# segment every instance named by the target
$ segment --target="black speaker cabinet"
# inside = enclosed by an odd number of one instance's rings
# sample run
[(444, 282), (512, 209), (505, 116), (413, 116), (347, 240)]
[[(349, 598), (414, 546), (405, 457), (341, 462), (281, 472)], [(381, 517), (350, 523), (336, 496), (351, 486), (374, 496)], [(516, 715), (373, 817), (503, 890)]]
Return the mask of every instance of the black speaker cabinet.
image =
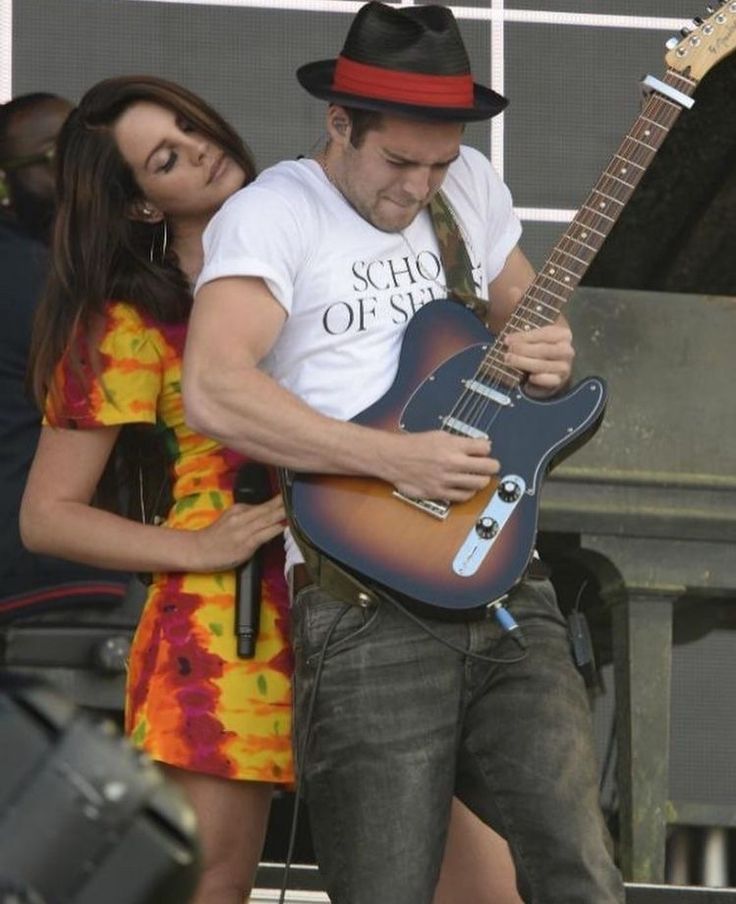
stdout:
[(693, 887), (679, 887), (658, 885), (626, 884), (626, 904), (736, 904), (736, 889), (724, 889)]

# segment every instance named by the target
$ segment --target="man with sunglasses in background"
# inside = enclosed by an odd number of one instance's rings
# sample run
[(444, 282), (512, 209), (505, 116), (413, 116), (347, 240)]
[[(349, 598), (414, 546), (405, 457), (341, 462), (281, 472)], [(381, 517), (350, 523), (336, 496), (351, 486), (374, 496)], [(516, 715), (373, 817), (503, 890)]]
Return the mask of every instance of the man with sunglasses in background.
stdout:
[(18, 510), (40, 428), (40, 413), (25, 391), (26, 367), (35, 308), (43, 287), (46, 269), (46, 245), (50, 242), (55, 203), (54, 144), (58, 133), (72, 106), (66, 99), (45, 92), (21, 95), (0, 106), (0, 322), (0, 521), (4, 526), (0, 541), (0, 624), (36, 610), (80, 603), (92, 599), (101, 603), (117, 601), (124, 595), (124, 577), (49, 557), (31, 554), (22, 547), (18, 526)]
[(43, 93), (33, 93), (17, 97), (0, 107), (0, 203), (3, 226), (14, 225), (19, 232), (47, 244), (54, 211), (54, 183), (53, 152), (56, 136), (71, 107), (68, 101), (54, 95)]

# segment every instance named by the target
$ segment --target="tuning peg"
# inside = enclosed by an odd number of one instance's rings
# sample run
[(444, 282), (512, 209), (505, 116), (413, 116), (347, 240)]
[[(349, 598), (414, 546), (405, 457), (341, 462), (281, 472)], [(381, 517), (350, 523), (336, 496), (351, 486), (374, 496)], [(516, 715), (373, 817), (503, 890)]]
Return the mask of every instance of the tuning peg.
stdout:
[(686, 37), (690, 35), (692, 31), (692, 28), (688, 27), (682, 27), (684, 28), (680, 29), (680, 34), (682, 37)]
[(665, 46), (669, 51), (674, 50), (678, 45), (680, 43), (678, 38), (673, 36), (666, 41)]
[(704, 21), (701, 17), (694, 17), (692, 21), (695, 26), (698, 27), (702, 25)]
[(705, 9), (706, 13), (711, 14), (715, 12), (715, 8), (709, 5), (705, 7)]

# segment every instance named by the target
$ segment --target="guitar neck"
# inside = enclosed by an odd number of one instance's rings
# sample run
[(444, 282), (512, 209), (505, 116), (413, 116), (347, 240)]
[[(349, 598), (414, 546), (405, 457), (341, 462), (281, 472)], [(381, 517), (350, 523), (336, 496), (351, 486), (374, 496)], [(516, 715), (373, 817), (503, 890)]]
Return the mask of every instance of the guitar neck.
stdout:
[[(515, 386), (524, 378), (522, 372), (503, 364), (505, 349), (503, 341), (507, 334), (543, 326), (554, 322), (584, 275), (681, 112), (681, 106), (654, 90), (648, 97), (641, 112), (587, 198), (555, 247), (486, 356), (483, 366), (487, 376)], [(681, 94), (692, 96), (698, 83), (670, 69), (662, 80)]]

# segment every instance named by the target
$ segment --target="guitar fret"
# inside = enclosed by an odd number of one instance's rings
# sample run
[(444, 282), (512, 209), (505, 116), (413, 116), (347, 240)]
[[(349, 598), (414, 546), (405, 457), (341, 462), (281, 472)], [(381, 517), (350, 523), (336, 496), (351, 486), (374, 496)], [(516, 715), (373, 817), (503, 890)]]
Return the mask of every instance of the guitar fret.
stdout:
[[(558, 311), (559, 310), (557, 306), (549, 304), (541, 299), (534, 298), (532, 299), (535, 303), (534, 310), (534, 315), (548, 322), (553, 322)], [(551, 319), (549, 314), (544, 311), (545, 308), (554, 313), (555, 317)], [(567, 301), (567, 299), (562, 299), (563, 303)]]
[[(552, 283), (562, 287), (563, 291), (571, 290), (572, 286), (571, 282), (567, 285), (563, 285), (557, 281), (552, 277), (547, 276), (545, 272), (540, 272), (537, 279)], [(545, 295), (557, 297), (554, 292), (553, 292), (545, 286), (540, 285), (539, 286), (537, 280), (528, 288), (527, 293), (531, 293), (539, 290)], [(545, 302), (544, 297), (540, 298), (536, 298), (535, 300), (545, 305), (545, 306), (555, 308), (554, 304)]]
[[(597, 229), (590, 221), (590, 209), (581, 209), (577, 221), (572, 224), (572, 228), (568, 230), (567, 235), (572, 236), (575, 229), (581, 230), (577, 234), (583, 239), (589, 238), (591, 233), (604, 238), (607, 234), (607, 230)], [(605, 227), (605, 223), (601, 223), (596, 221), (598, 225)]]
[(548, 311), (557, 312), (557, 308), (558, 307), (542, 298), (534, 297), (535, 307), (535, 312), (544, 317), (548, 316)]
[(639, 119), (648, 123), (656, 128), (667, 131), (667, 127), (653, 119), (650, 118), (643, 114), (640, 115)]
[(678, 116), (681, 111), (681, 107), (675, 102), (663, 95), (658, 95), (657, 99), (660, 104), (666, 105), (672, 109)]
[(623, 143), (622, 148), (630, 159), (634, 159), (634, 155), (642, 155), (646, 163), (650, 160), (652, 155), (657, 149), (648, 145), (644, 142), (629, 134)]
[[(564, 302), (567, 300), (565, 296), (557, 294), (553, 292), (545, 286), (539, 285), (536, 280), (529, 288), (525, 296), (525, 303), (527, 299), (536, 306), (534, 311), (545, 317), (545, 310), (557, 310), (558, 306), (555, 303), (555, 299)], [(541, 293), (541, 295), (533, 293)]]
[[(524, 310), (529, 312), (526, 319), (535, 324), (540, 325), (552, 323), (557, 319), (558, 314), (568, 299), (560, 299), (558, 304), (554, 305), (544, 305), (538, 304), (532, 309), (534, 299), (527, 298), (524, 303)], [(544, 308), (548, 308), (545, 312)]]
[[(596, 232), (585, 227), (576, 234), (569, 232), (561, 239), (560, 243), (568, 243), (576, 246), (575, 251), (581, 251), (585, 249), (596, 252), (600, 246), (602, 239), (602, 234)], [(587, 240), (596, 241), (600, 238), (601, 240), (597, 245), (589, 244)]]
[(577, 246), (576, 251), (581, 251), (585, 249), (594, 253), (598, 251), (605, 238), (605, 234), (589, 228), (576, 234), (571, 233), (562, 240), (569, 243), (573, 243)]
[(598, 216), (611, 222), (611, 223), (615, 222), (615, 218), (613, 218), (593, 208), (586, 204), (587, 205), (583, 205), (583, 209), (590, 211)]
[[(623, 202), (620, 200), (612, 196), (610, 196), (598, 189), (594, 190), (594, 194), (598, 196), (606, 199), (606, 201), (611, 201), (623, 207)], [(599, 207), (602, 209), (605, 203), (601, 204), (599, 201)]]
[[(608, 210), (611, 204), (616, 204), (620, 207), (624, 207), (624, 202), (619, 199), (604, 193), (599, 188), (595, 188), (592, 193), (589, 200), (595, 202), (595, 208), (593, 208), (600, 216), (604, 216), (611, 219), (607, 214), (603, 213), (604, 210)], [(618, 211), (614, 210), (614, 214)]]
[[(547, 267), (544, 271), (545, 278), (554, 280), (559, 283), (560, 281), (556, 276), (557, 270), (561, 270), (568, 274), (562, 281), (567, 285), (571, 285), (573, 281), (577, 282), (581, 275), (573, 270), (568, 270), (563, 264), (553, 261), (556, 266)], [(570, 279), (571, 276), (574, 279)]]
[(548, 289), (543, 290), (549, 295), (563, 302), (567, 300), (567, 298), (562, 296), (558, 295), (550, 290)]
[(634, 189), (635, 185), (625, 181), (614, 174), (606, 172), (605, 178), (613, 180), (629, 189)]
[[(640, 167), (642, 173), (643, 173), (651, 161), (654, 154), (654, 151), (647, 151), (642, 144), (637, 144), (635, 147), (627, 149), (629, 156), (629, 161), (634, 164)], [(636, 177), (640, 177), (641, 173)]]
[(501, 363), (502, 362), (486, 361), (479, 371), (486, 377), (493, 381), (500, 380), (505, 383), (513, 385), (521, 381), (522, 373), (515, 369)]
[[(564, 252), (568, 257), (574, 260), (583, 265), (583, 269), (586, 269), (588, 265), (588, 261), (577, 257), (570, 252)], [(595, 249), (590, 249), (593, 250)]]
[[(564, 241), (566, 240), (574, 243), (579, 246), (579, 250), (584, 248), (592, 252), (597, 252), (599, 246), (590, 245), (580, 239), (571, 236), (562, 240)], [(580, 259), (570, 252), (569, 253), (574, 257), (587, 265), (588, 261), (584, 259)]]
[(564, 264), (555, 259), (553, 259), (555, 254), (557, 254), (557, 250), (553, 250), (549, 263), (550, 267), (545, 273), (551, 276), (555, 275), (557, 268), (574, 277), (579, 278), (580, 274), (578, 274), (573, 270), (566, 268)]
[(527, 332), (535, 328), (538, 324), (528, 321), (517, 316), (510, 319), (508, 323), (511, 332)]
[(630, 140), (631, 140), (653, 152), (657, 151), (657, 146), (652, 146), (641, 140), (630, 136)]
[(526, 302), (524, 302), (515, 310), (509, 318), (509, 323), (517, 326), (521, 324), (522, 328), (526, 330), (530, 329), (535, 323), (536, 315), (527, 309)]
[(549, 275), (549, 273), (539, 274), (545, 278), (545, 279), (555, 283), (565, 288), (570, 288), (572, 284), (572, 281), (568, 279), (567, 282), (557, 279), (553, 276)]
[[(588, 232), (591, 232), (605, 239), (608, 233), (597, 229), (592, 225), (585, 221), (585, 215), (586, 211), (583, 211), (579, 217), (580, 222), (578, 225), (583, 227), (586, 231), (581, 234), (582, 238), (588, 238)], [(572, 234), (571, 230), (569, 234)]]
[(624, 161), (625, 163), (630, 164), (634, 166), (638, 169), (644, 171), (646, 167), (638, 164), (634, 161), (627, 158), (618, 153), (614, 155), (614, 158)]

